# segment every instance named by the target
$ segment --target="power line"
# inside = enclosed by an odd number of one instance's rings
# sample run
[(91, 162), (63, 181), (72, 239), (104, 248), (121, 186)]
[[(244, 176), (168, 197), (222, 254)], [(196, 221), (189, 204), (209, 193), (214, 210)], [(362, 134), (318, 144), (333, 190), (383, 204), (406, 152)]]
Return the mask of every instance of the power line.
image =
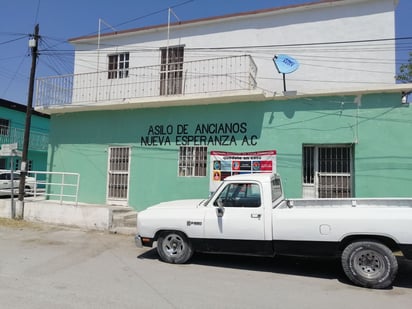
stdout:
[(30, 35), (26, 33), (8, 32), (4, 32), (0, 31), (0, 35), (14, 36), (15, 35), (19, 36)]
[(34, 24), (37, 24), (38, 23), (38, 19), (40, 7), (41, 0), (38, 0), (36, 11), (35, 17)]
[[(407, 40), (411, 40), (412, 37), (404, 37), (400, 38), (392, 38), (370, 39), (359, 40), (339, 41), (321, 42), (303, 43), (281, 44), (259, 45), (238, 46), (232, 47), (216, 47), (212, 49), (226, 49), (235, 48), (239, 49), (246, 48), (262, 48), (285, 47), (306, 47), (311, 46), (332, 45), (349, 44), (366, 43), (377, 42), (392, 41)], [(202, 48), (200, 47), (196, 49), (209, 49), (207, 48)]]
[[(62, 59), (62, 55), (57, 53), (51, 52), (46, 53), (40, 52), (38, 52), (42, 55), (47, 57), (42, 57), (42, 59), (45, 63), (50, 69), (58, 74), (61, 74), (61, 71), (66, 72), (70, 72), (72, 71), (72, 67), (74, 54), (72, 53), (66, 55), (65, 58), (70, 58), (70, 59), (66, 61)], [(42, 37), (40, 42), (43, 47), (44, 45), (47, 49), (52, 50), (51, 46), (48, 42), (48, 40), (43, 37)]]
[(25, 57), (23, 57), (20, 62), (20, 63), (16, 69), (15, 72), (12, 77), (9, 81), (4, 89), (2, 96), (4, 97), (9, 89), (11, 85), (15, 80), (17, 76), (18, 75), (22, 65), (25, 59)]
[[(165, 8), (151, 13), (146, 14), (136, 18), (123, 22), (114, 26), (115, 27), (123, 26), (123, 25), (131, 23), (136, 21), (142, 19), (158, 14), (163, 12), (168, 11), (169, 8)], [(195, 1), (193, 0), (189, 0), (184, 2), (183, 2), (170, 7), (170, 8), (174, 8), (185, 5), (189, 3)]]
[[(185, 50), (234, 50), (238, 49), (240, 50), (244, 49), (257, 48), (281, 48), (300, 47), (304, 48), (320, 46), (331, 45), (337, 45), (356, 44), (378, 42), (387, 42), (394, 41), (396, 42), (401, 41), (412, 40), (412, 37), (399, 37), (397, 38), (389, 38), (369, 39), (359, 40), (339, 41), (319, 42), (297, 43), (277, 44), (255, 45), (243, 45), (231, 46), (209, 47), (186, 47)], [(101, 46), (106, 47), (114, 47), (118, 48), (120, 45), (106, 44), (101, 44)], [(148, 46), (143, 49), (149, 50), (152, 49), (158, 50), (159, 47), (152, 47)], [(78, 45), (88, 45), (91, 43), (75, 43)], [(61, 51), (67, 51), (66, 49)], [(366, 46), (370, 46), (369, 44)]]
[(0, 45), (4, 45), (7, 44), (20, 40), (24, 38), (27, 38), (28, 36), (29, 35), (24, 35), (20, 37), (15, 39), (7, 40), (9, 41), (0, 42)]
[[(168, 11), (169, 8), (174, 8), (182, 6), (194, 1), (196, 0), (188, 0), (181, 3), (179, 3), (170, 7), (165, 8), (149, 13), (140, 16), (126, 21), (118, 24), (113, 25), (114, 28), (126, 25), (136, 21), (150, 17), (161, 13), (164, 12)], [(86, 35), (86, 36), (91, 35), (93, 35), (97, 33), (97, 31), (94, 31), (87, 34)]]

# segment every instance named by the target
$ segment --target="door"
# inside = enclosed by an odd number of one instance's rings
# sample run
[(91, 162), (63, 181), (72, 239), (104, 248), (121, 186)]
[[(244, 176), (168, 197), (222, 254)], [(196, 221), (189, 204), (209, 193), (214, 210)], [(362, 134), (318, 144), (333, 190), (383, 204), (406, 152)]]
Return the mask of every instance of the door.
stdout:
[(175, 47), (169, 47), (161, 49), (161, 62), (160, 85), (160, 95), (169, 95), (182, 94), (183, 86), (183, 70), (184, 48), (183, 46), (179, 46)]
[(130, 147), (109, 147), (108, 169), (107, 192), (107, 203), (113, 205), (117, 205), (128, 206), (129, 185), (130, 155)]
[[(207, 208), (205, 214), (205, 239), (207, 250), (217, 252), (263, 254), (267, 251), (271, 243), (265, 241), (265, 226), (264, 209), (261, 200), (261, 189), (258, 183), (244, 183), (231, 183), (226, 186), (211, 203)], [(224, 213), (221, 215), (217, 214), (220, 212)]]

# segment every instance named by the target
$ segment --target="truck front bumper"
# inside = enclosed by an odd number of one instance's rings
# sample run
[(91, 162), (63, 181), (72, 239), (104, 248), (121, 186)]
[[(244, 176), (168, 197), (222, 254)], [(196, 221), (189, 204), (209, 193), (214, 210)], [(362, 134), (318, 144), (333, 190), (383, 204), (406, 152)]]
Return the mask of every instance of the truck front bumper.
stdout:
[(140, 236), (141, 235), (135, 235), (135, 243), (138, 248), (142, 248), (143, 246), (142, 240)]
[(140, 248), (145, 247), (152, 247), (153, 245), (154, 239), (152, 238), (147, 237), (143, 237), (139, 235), (135, 235), (135, 242), (136, 246)]

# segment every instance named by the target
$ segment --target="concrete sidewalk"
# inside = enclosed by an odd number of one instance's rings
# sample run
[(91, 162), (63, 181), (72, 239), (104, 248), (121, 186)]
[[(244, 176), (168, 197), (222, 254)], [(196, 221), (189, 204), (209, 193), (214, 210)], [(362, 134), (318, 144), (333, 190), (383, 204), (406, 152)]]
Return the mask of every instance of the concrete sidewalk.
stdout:
[[(131, 235), (136, 233), (136, 226), (137, 212), (130, 207), (103, 205), (86, 204), (80, 203), (76, 205), (74, 203), (66, 202), (52, 201), (41, 198), (27, 197), (24, 203), (24, 214), (23, 219), (27, 221), (38, 222), (67, 226), (74, 226), (90, 230), (94, 230), (107, 231), (112, 233), (127, 234)], [(7, 218), (12, 218), (11, 198), (0, 198), (0, 217)], [(15, 198), (14, 202), (16, 206), (17, 201)]]

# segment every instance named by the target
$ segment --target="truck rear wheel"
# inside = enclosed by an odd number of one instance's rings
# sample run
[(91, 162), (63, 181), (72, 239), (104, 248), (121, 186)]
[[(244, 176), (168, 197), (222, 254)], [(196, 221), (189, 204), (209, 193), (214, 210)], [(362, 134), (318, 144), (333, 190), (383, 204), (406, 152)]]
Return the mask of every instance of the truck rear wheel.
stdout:
[(342, 267), (347, 277), (355, 284), (364, 287), (381, 289), (386, 288), (392, 284), (396, 276), (398, 268), (397, 260), (390, 249), (381, 243), (374, 241), (359, 241), (349, 244), (343, 251), (341, 258)]
[(164, 262), (172, 263), (177, 264), (182, 264), (186, 262), (190, 259), (193, 254), (193, 250), (192, 246), (186, 236), (179, 232), (173, 232), (163, 232), (159, 237), (157, 243), (157, 250), (160, 257)]

